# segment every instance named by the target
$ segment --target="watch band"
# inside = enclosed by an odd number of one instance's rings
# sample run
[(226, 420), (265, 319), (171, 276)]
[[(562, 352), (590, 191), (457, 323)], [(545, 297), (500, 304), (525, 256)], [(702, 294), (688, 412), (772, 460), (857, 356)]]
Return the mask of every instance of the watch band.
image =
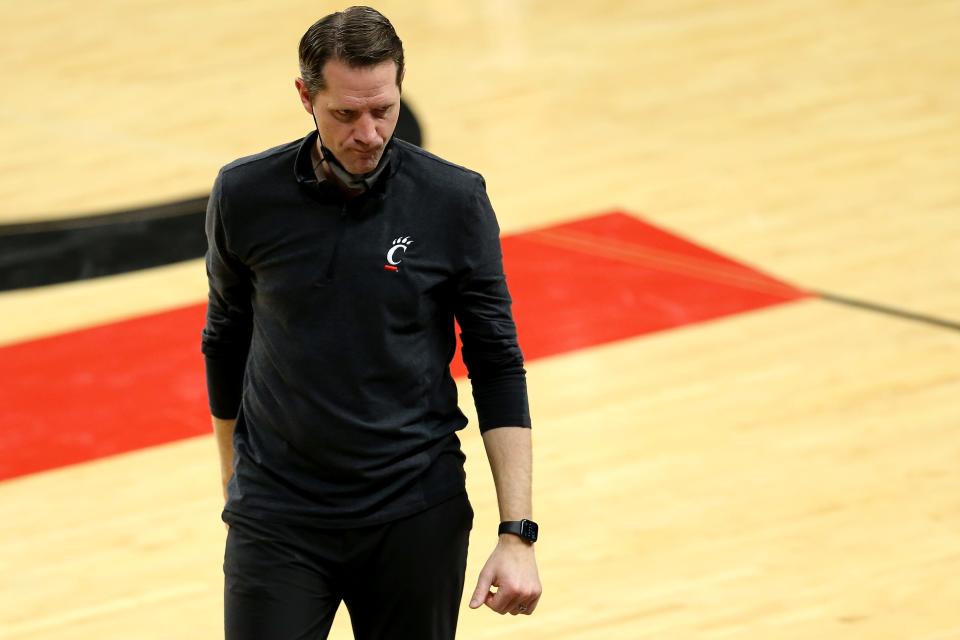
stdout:
[(524, 519), (517, 521), (509, 521), (501, 522), (498, 529), (498, 534), (510, 533), (518, 536), (528, 542), (533, 543), (537, 541), (539, 532), (537, 523), (531, 520)]

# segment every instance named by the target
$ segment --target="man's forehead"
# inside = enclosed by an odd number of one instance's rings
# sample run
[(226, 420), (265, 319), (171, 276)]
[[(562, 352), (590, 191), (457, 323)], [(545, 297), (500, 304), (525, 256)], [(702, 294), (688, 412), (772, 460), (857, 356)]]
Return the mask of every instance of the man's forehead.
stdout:
[(353, 99), (368, 99), (394, 95), (399, 92), (396, 82), (396, 63), (390, 60), (371, 66), (352, 67), (337, 59), (332, 59), (326, 62), (323, 68), (324, 81), (326, 85), (326, 93), (333, 97), (343, 97)]
[(372, 109), (388, 107), (398, 102), (398, 95), (396, 91), (387, 90), (374, 93), (360, 93), (328, 91), (319, 95), (329, 109)]

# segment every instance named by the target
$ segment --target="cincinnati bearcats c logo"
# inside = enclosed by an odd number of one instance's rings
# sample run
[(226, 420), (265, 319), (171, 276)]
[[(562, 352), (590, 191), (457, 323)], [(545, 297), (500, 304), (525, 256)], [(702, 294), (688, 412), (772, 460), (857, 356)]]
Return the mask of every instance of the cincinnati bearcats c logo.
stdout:
[(401, 236), (393, 240), (393, 245), (388, 251), (386, 255), (388, 265), (384, 265), (384, 269), (390, 271), (399, 271), (397, 266), (402, 262), (402, 258), (400, 257), (400, 253), (405, 254), (408, 248), (413, 242), (409, 236), (405, 237)]

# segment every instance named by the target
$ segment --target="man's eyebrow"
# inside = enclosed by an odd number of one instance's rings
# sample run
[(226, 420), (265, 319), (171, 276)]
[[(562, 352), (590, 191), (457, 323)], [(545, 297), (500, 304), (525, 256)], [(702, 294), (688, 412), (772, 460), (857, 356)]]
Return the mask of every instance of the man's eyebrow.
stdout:
[[(369, 105), (368, 109), (371, 111), (387, 110), (396, 106), (398, 101), (388, 101), (390, 102), (378, 103)], [(329, 105), (327, 109), (334, 111), (352, 113), (356, 112), (361, 109), (350, 106), (345, 106)]]

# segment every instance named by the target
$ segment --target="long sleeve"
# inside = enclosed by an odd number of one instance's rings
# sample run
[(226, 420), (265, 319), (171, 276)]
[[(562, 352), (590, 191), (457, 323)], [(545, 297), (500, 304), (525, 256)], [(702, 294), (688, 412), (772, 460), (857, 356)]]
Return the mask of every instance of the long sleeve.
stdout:
[(471, 383), (481, 431), (504, 426), (531, 426), (522, 353), (518, 344), (516, 327), (511, 312), (511, 300), (503, 270), (498, 224), (482, 181), (479, 177), (467, 208), (461, 246), (462, 266), (457, 283), (456, 317), (461, 329), (462, 353)]
[(207, 384), (211, 412), (215, 417), (228, 419), (236, 417), (240, 403), (244, 371), (252, 332), (251, 285), (249, 270), (229, 249), (228, 236), (224, 222), (224, 175), (221, 170), (216, 179), (207, 206), (205, 227), (208, 245), (206, 256), (206, 271), (209, 285), (208, 304), (206, 323), (201, 335), (201, 349), (205, 357)]

